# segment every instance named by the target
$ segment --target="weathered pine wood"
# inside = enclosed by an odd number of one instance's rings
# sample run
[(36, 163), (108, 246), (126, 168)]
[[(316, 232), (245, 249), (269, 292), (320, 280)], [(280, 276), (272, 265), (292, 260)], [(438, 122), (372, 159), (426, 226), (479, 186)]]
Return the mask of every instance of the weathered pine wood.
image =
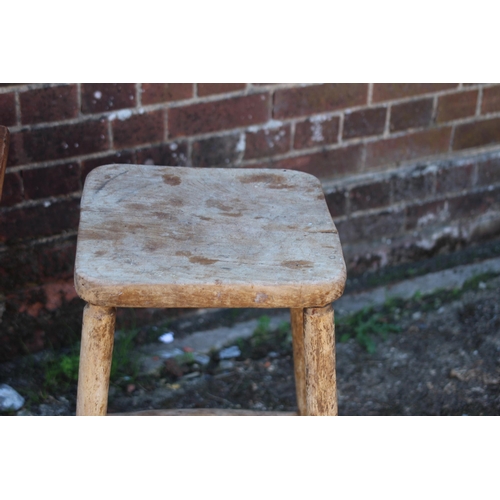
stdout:
[(0, 126), (0, 201), (2, 196), (4, 178), (7, 162), (8, 153), (10, 136), (7, 128), (3, 126)]
[(148, 410), (126, 413), (108, 414), (108, 416), (295, 416), (298, 414), (294, 412), (264, 411), (256, 411), (243, 409), (239, 410), (231, 409), (171, 409), (169, 410)]
[(76, 415), (81, 416), (85, 415), (92, 416), (105, 416), (107, 411), (109, 382), (112, 358), (116, 312), (115, 308), (109, 307), (103, 307), (87, 304), (84, 309), (80, 360), (78, 384), (77, 405)]
[(335, 362), (334, 312), (331, 304), (320, 308), (305, 308), (304, 313), (304, 343), (306, 374), (306, 389), (307, 415), (318, 416), (329, 416), (338, 415)]
[(109, 165), (93, 170), (87, 177), (82, 197), (75, 269), (75, 284), (78, 294), (89, 303), (103, 306), (172, 308), (183, 307), (215, 307), (302, 308), (330, 302), (342, 295), (346, 276), (340, 241), (326, 204), (320, 181), (309, 174), (290, 170), (193, 168), (134, 165)]
[(306, 415), (307, 411), (306, 392), (305, 362), (304, 341), (304, 314), (302, 308), (293, 308), (291, 311), (291, 326), (292, 332), (293, 354), (294, 370), (296, 390), (296, 396), (299, 415)]

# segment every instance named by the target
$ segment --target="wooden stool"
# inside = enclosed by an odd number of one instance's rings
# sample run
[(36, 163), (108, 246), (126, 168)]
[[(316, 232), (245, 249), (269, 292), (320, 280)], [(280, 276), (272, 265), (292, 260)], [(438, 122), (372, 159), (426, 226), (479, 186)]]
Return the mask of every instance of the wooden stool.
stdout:
[(75, 269), (75, 285), (78, 293), (87, 303), (84, 312), (76, 415), (106, 415), (113, 345), (116, 307), (173, 308), (291, 308), (294, 364), (299, 415), (337, 415), (333, 302), (342, 295), (345, 283), (346, 273), (339, 237), (327, 207), (320, 182), (314, 176), (291, 170), (197, 168), (131, 165), (106, 165), (92, 171), (87, 178), (82, 197)]

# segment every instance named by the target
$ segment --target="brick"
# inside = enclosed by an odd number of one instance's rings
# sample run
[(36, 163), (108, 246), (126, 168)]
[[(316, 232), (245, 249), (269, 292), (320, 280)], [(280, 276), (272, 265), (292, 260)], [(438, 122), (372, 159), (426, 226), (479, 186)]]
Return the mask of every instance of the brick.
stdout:
[(6, 297), (6, 306), (0, 336), (0, 343), (3, 347), (0, 351), (0, 359), (5, 360), (20, 355), (46, 348), (58, 349), (72, 345), (78, 338), (78, 332), (81, 327), (81, 310), (84, 302), (77, 297), (72, 280), (68, 280), (61, 282), (54, 282), (17, 291)]
[(137, 151), (137, 160), (139, 164), (144, 164), (170, 166), (186, 166), (188, 154), (187, 149), (187, 142), (173, 142), (171, 143), (163, 144), (142, 149)]
[(78, 227), (79, 215), (79, 200), (71, 199), (73, 200), (65, 200), (52, 203), (46, 207), (42, 205), (14, 209), (0, 213), (0, 242), (9, 244), (23, 239), (54, 235), (69, 230), (74, 230)]
[(271, 163), (272, 168), (299, 170), (316, 176), (322, 179), (339, 178), (359, 172), (362, 165), (362, 144), (315, 153), (285, 159)]
[(391, 132), (404, 130), (417, 127), (424, 127), (430, 125), (432, 117), (433, 99), (422, 99), (399, 104), (393, 105), (391, 109), (390, 124), (390, 128)]
[(135, 154), (131, 151), (120, 151), (113, 154), (98, 158), (86, 160), (83, 161), (81, 167), (81, 182), (83, 187), (86, 176), (93, 170), (93, 169), (103, 165), (112, 164), (131, 164), (136, 163), (136, 159)]
[(343, 136), (344, 139), (376, 135), (382, 134), (384, 132), (387, 108), (383, 107), (378, 108), (369, 108), (353, 112), (346, 111), (344, 115)]
[(12, 206), (24, 200), (23, 192), (23, 185), (21, 175), (18, 173), (11, 173), (7, 172), (4, 178), (3, 191), (1, 194), (1, 201), (0, 206)]
[(436, 194), (440, 195), (441, 194), (454, 192), (473, 187), (472, 186), (472, 179), (474, 167), (473, 163), (441, 169), (437, 172), (436, 179)]
[(384, 210), (374, 214), (368, 214), (350, 218), (346, 220), (336, 223), (340, 238), (343, 244), (355, 243), (361, 241), (375, 241), (384, 238), (392, 238), (403, 232), (404, 228), (404, 211), (396, 211)]
[(481, 113), (487, 113), (500, 111), (500, 86), (493, 86), (495, 87), (484, 88), (483, 91), (482, 101), (481, 108)]
[(353, 106), (366, 104), (368, 85), (355, 83), (339, 83), (335, 84), (326, 84), (275, 90), (274, 98), (273, 117), (278, 119), (295, 117), (336, 110)]
[(450, 219), (450, 214), (448, 205), (446, 200), (438, 200), (429, 202), (410, 205), (406, 207), (406, 229), (410, 230), (423, 227), (431, 224), (440, 223), (442, 224)]
[(500, 157), (492, 158), (482, 161), (478, 163), (477, 178), (477, 185), (482, 186), (486, 185), (487, 186), (500, 182)]
[(20, 94), (21, 124), (32, 124), (62, 120), (74, 118), (78, 115), (77, 94), (77, 89), (76, 85), (61, 86), (29, 90)]
[(74, 271), (74, 266), (76, 251), (76, 237), (71, 237), (65, 241), (50, 245), (42, 245), (37, 252), (38, 261), (40, 272), (40, 278), (45, 281), (50, 280), (72, 278)]
[(38, 243), (27, 246), (22, 245), (9, 247), (6, 251), (0, 252), (0, 289), (12, 291), (23, 288), (30, 284), (63, 279), (71, 279), (73, 275), (76, 249), (76, 236), (71, 236), (49, 243)]
[(438, 92), (439, 91), (456, 88), (459, 85), (455, 83), (375, 83), (373, 87), (373, 93), (372, 98), (373, 102), (378, 102), (414, 96), (422, 94)]
[(316, 117), (312, 117), (304, 121), (297, 122), (295, 127), (294, 148), (297, 149), (316, 147), (320, 145), (333, 144), (338, 142), (339, 124), (340, 120), (338, 116), (330, 117), (318, 116)]
[(54, 126), (22, 131), (11, 135), (11, 146), (9, 152), (9, 165), (16, 165), (60, 159), (89, 154), (106, 150), (108, 146), (108, 138), (107, 125), (104, 120), (93, 120), (75, 124)]
[(36, 253), (38, 245), (27, 248), (13, 246), (9, 247), (4, 251), (0, 252), (0, 288), (3, 292), (7, 291), (11, 292), (17, 288), (23, 287), (28, 283), (40, 282), (40, 272)]
[(366, 166), (369, 170), (378, 167), (384, 168), (404, 161), (447, 152), (449, 145), (451, 134), (451, 128), (447, 127), (445, 128), (428, 130), (409, 134), (403, 136), (386, 139), (367, 144)]
[(245, 141), (245, 159), (260, 158), (285, 153), (290, 150), (291, 134), (290, 125), (286, 124), (277, 127), (260, 129), (256, 131), (247, 131)]
[(439, 96), (438, 101), (436, 121), (440, 123), (467, 117), (475, 115), (478, 93), (477, 89), (471, 91), (461, 92)]
[(193, 97), (193, 83), (141, 83), (141, 102), (146, 105), (188, 99)]
[(234, 164), (238, 158), (241, 152), (240, 144), (240, 134), (225, 135), (227, 136), (214, 137), (207, 139), (194, 142), (192, 148), (192, 162), (193, 166), (198, 167), (223, 166), (230, 166)]
[(451, 214), (454, 219), (469, 218), (477, 216), (486, 212), (493, 207), (498, 210), (498, 207), (500, 199), (500, 188), (497, 188), (491, 191), (471, 193), (467, 193), (449, 200), (449, 209)]
[(86, 83), (81, 86), (82, 113), (97, 113), (127, 108), (136, 107), (136, 95), (135, 84), (131, 83)]
[(162, 141), (164, 136), (164, 114), (163, 110), (152, 111), (154, 112), (133, 115), (129, 118), (124, 120), (118, 119), (112, 121), (113, 138), (115, 147), (120, 148), (124, 148), (142, 144)]
[(217, 94), (242, 90), (246, 88), (246, 83), (197, 83), (197, 92), (200, 97)]
[(390, 204), (391, 188), (390, 181), (382, 181), (354, 187), (349, 191), (350, 205), (350, 213), (358, 211), (384, 207)]
[(456, 128), (453, 143), (453, 149), (458, 150), (482, 146), (498, 143), (500, 142), (500, 118), (495, 118), (459, 125)]
[(332, 217), (336, 217), (344, 215), (346, 213), (347, 199), (346, 192), (344, 189), (340, 189), (325, 194), (325, 200), (327, 204), (329, 210)]
[(433, 194), (434, 178), (436, 177), (432, 171), (427, 171), (416, 168), (412, 171), (399, 175), (391, 176), (393, 203), (397, 203), (403, 201), (408, 202), (417, 199), (421, 200), (427, 198)]
[(168, 113), (168, 121), (169, 133), (171, 137), (176, 137), (211, 132), (268, 122), (269, 114), (270, 97), (268, 93), (263, 94), (256, 94), (206, 103), (195, 104), (181, 107), (171, 108)]
[(23, 171), (22, 173), (24, 184), (24, 190), (26, 199), (36, 199), (67, 194), (72, 193), (81, 189), (80, 180), (80, 166), (76, 163), (66, 164)]
[(6, 94), (0, 94), (0, 121), (3, 126), (12, 126), (16, 124), (15, 93), (8, 93)]

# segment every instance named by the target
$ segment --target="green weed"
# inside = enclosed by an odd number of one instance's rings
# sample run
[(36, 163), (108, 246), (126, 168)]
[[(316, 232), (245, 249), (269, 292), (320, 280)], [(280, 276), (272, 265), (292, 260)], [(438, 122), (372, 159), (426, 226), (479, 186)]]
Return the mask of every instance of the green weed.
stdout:
[[(389, 333), (395, 333), (401, 330), (399, 326), (389, 321), (388, 315), (381, 312), (377, 312), (373, 307), (367, 307), (359, 311), (346, 317), (336, 320), (336, 324), (341, 332), (340, 338), (340, 342), (344, 342), (351, 338), (355, 338), (358, 343), (370, 353), (376, 352), (376, 344), (375, 339), (378, 335), (385, 340)], [(388, 309), (395, 307), (395, 300), (386, 305)]]
[(113, 351), (113, 357), (112, 361), (110, 379), (112, 382), (123, 377), (128, 377), (132, 380), (137, 377), (139, 370), (139, 366), (138, 361), (132, 356), (135, 346), (135, 339), (140, 330), (134, 328), (133, 330), (123, 331), (115, 340)]
[(253, 332), (252, 342), (255, 347), (257, 347), (267, 342), (268, 338), (270, 334), (270, 317), (266, 315), (259, 317), (257, 328)]
[(453, 289), (438, 289), (429, 294), (424, 294), (420, 291), (415, 292), (412, 298), (408, 300), (393, 298), (388, 299), (383, 306), (376, 308), (372, 307), (364, 309), (347, 317), (336, 319), (340, 335), (339, 342), (343, 342), (354, 337), (369, 353), (375, 352), (376, 346), (375, 340), (377, 337), (386, 338), (389, 333), (400, 331), (400, 327), (394, 322), (401, 310), (414, 310), (422, 312), (427, 312), (439, 309), (443, 305), (459, 299), (466, 291), (478, 289), (480, 283), (490, 280), (500, 275), (496, 272), (487, 272), (475, 276), (464, 282), (462, 287)]
[[(45, 389), (53, 392), (67, 390), (69, 386), (76, 384), (78, 377), (80, 354), (80, 343), (73, 346), (69, 351), (55, 356), (45, 361), (43, 365), (44, 379), (44, 385)], [(110, 378), (111, 382), (115, 382), (123, 377), (127, 377), (128, 381), (138, 376), (139, 367), (137, 362), (132, 355), (135, 346), (134, 340), (138, 332), (137, 330), (129, 330), (131, 331), (122, 332), (115, 340), (114, 344)]]
[(485, 272), (487, 273), (482, 273), (471, 278), (465, 281), (462, 286), (462, 291), (473, 290), (477, 290), (481, 282), (485, 282), (499, 276), (500, 273), (496, 272)]
[(55, 357), (45, 362), (44, 370), (45, 380), (45, 386), (48, 390), (52, 389), (54, 390), (59, 388), (65, 390), (77, 381), (78, 377), (79, 363), (79, 345), (75, 345), (69, 352)]
[(175, 357), (175, 358), (179, 365), (190, 365), (194, 363), (195, 359), (193, 353), (189, 352), (186, 352), (182, 354)]

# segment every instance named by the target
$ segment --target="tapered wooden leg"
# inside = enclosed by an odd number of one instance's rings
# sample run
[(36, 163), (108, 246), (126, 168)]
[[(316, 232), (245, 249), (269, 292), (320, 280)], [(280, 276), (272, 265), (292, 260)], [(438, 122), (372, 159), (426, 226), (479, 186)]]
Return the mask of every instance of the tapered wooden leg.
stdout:
[(293, 347), (293, 353), (296, 393), (297, 402), (299, 415), (306, 415), (307, 408), (306, 405), (306, 388), (305, 365), (304, 340), (304, 316), (302, 308), (293, 308), (291, 311), (291, 320)]
[(334, 314), (331, 304), (324, 307), (304, 309), (304, 341), (306, 384), (306, 397), (307, 415), (338, 415), (336, 382), (335, 359)]
[(116, 309), (87, 304), (84, 309), (79, 373), (76, 416), (91, 415), (106, 415), (107, 409), (110, 371), (111, 367), (116, 313)]

